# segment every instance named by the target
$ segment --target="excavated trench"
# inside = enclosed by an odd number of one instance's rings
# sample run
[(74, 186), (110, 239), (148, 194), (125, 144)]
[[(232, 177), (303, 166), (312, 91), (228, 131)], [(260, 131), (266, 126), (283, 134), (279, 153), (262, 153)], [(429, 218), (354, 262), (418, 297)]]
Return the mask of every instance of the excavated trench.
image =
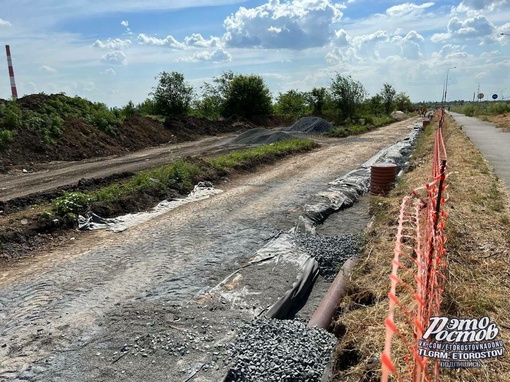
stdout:
[[(92, 232), (76, 243), (34, 259), (27, 259), (5, 272), (0, 279), (0, 380), (59, 381), (221, 381), (231, 368), (235, 370), (235, 354), (239, 333), (251, 333), (244, 325), (265, 314), (272, 305), (290, 289), (300, 271), (301, 260), (307, 257), (306, 245), (294, 246), (290, 254), (266, 249), (279, 243), (299, 221), (304, 206), (313, 201), (329, 182), (356, 168), (383, 148), (404, 137), (412, 127), (412, 120), (366, 134), (362, 146), (358, 138), (335, 140), (316, 152), (291, 158), (260, 173), (243, 176), (227, 184), (214, 186), (225, 191), (213, 197), (188, 204), (120, 233)], [(352, 208), (332, 215), (315, 229), (319, 236), (336, 237), (362, 231), (368, 220), (368, 197), (362, 197)], [(329, 282), (319, 275), (305, 305), (296, 315), (298, 322), (308, 320), (328, 287)], [(304, 371), (312, 381), (321, 365), (313, 369), (313, 359)], [(249, 364), (247, 371), (235, 380), (251, 380)], [(286, 330), (277, 326), (270, 331), (277, 334)], [(329, 347), (327, 336), (320, 335), (320, 340)]]

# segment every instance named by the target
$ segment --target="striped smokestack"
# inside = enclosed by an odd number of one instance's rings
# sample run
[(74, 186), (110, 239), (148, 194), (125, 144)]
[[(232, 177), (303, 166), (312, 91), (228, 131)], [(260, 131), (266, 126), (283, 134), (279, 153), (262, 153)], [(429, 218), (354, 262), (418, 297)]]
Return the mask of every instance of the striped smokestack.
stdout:
[(14, 73), (9, 45), (6, 45), (6, 50), (8, 66), (11, 87), (12, 97), (13, 99), (17, 99), (18, 95), (17, 96), (17, 91), (15, 81)]

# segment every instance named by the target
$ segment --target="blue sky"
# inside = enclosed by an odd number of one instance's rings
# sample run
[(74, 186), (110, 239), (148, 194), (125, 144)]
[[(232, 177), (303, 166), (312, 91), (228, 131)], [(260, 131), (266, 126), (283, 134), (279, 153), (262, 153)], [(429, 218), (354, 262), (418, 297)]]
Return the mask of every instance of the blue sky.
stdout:
[(262, 75), (275, 96), (290, 89), (309, 90), (316, 86), (328, 86), (335, 74), (351, 75), (364, 84), (371, 95), (375, 95), (386, 82), (409, 95), (413, 101), (440, 100), (447, 72), (449, 68), (448, 99), (471, 99), (477, 89), (489, 96), (496, 93), (501, 97), (510, 98), (510, 0), (456, 0), (411, 2), (387, 0), (147, 0), (0, 0), (0, 98), (10, 98), (10, 90), (4, 46), (10, 44), (19, 94), (64, 92), (69, 95), (77, 95), (112, 106), (122, 106), (130, 100), (138, 103), (146, 99), (157, 82), (154, 78), (162, 71), (179, 71), (199, 91), (201, 85), (228, 70), (245, 74), (254, 73)]

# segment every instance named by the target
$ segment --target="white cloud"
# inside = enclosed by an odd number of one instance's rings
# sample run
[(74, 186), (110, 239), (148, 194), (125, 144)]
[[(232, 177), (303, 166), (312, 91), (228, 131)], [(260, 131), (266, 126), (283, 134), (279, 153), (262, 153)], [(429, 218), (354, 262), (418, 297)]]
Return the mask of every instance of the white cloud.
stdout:
[(438, 67), (445, 66), (452, 66), (461, 65), (461, 62), (465, 66), (468, 59), (472, 59), (475, 57), (467, 53), (464, 49), (465, 47), (459, 45), (445, 44), (439, 51), (432, 54), (432, 58), (430, 61), (430, 65)]
[(361, 45), (373, 42), (379, 42), (388, 41), (389, 37), (388, 33), (386, 31), (380, 30), (373, 33), (354, 37), (353, 40), (354, 45), (361, 46)]
[(445, 42), (451, 39), (451, 35), (448, 33), (437, 33), (431, 36), (431, 41), (437, 43)]
[(420, 44), (425, 40), (424, 37), (415, 31), (410, 31), (405, 37), (397, 36), (393, 37), (392, 41), (400, 46), (400, 56), (407, 59), (414, 60), (418, 59), (422, 57), (421, 47)]
[(456, 9), (461, 12), (480, 11), (490, 11), (506, 9), (510, 9), (510, 0), (463, 0)]
[(392, 17), (401, 17), (405, 15), (412, 14), (421, 14), (426, 9), (436, 5), (432, 2), (430, 2), (419, 5), (409, 2), (391, 7), (386, 10), (386, 14)]
[(93, 45), (95, 47), (103, 49), (118, 50), (122, 50), (129, 47), (130, 46), (132, 42), (128, 39), (124, 40), (117, 38), (113, 39), (109, 38), (105, 41), (97, 40), (96, 41)]
[(183, 43), (174, 38), (173, 36), (169, 35), (165, 38), (161, 38), (145, 35), (147, 34), (138, 34), (138, 43), (145, 45), (154, 46), (169, 47), (173, 49), (182, 50), (189, 48), (219, 48), (224, 45), (220, 38), (212, 36), (208, 39), (204, 38), (200, 33), (194, 33), (190, 36), (186, 36)]
[(1, 18), (0, 19), (0, 27), (5, 26), (12, 26), (11, 22), (8, 21)]
[(405, 38), (407, 41), (411, 41), (416, 43), (420, 43), (424, 41), (425, 40), (424, 37), (415, 31), (413, 30), (408, 33)]
[(103, 56), (101, 62), (106, 64), (115, 65), (127, 65), (127, 61), (126, 57), (124, 53), (120, 51), (111, 51), (113, 52), (109, 52)]
[(57, 73), (57, 70), (48, 66), (44, 66), (40, 67), (40, 70), (44, 72), (51, 73)]
[(478, 15), (471, 18), (469, 18), (463, 21), (456, 17), (452, 18), (449, 22), (447, 28), (448, 33), (436, 33), (430, 38), (434, 42), (441, 42), (453, 39), (459, 39), (463, 40), (470, 39), (475, 39), (480, 40), (484, 43), (496, 42), (497, 38), (497, 29), (495, 25), (488, 20), (485, 16)]
[(284, 49), (302, 49), (325, 46), (334, 35), (334, 24), (341, 20), (342, 14), (341, 9), (344, 7), (329, 0), (292, 0), (281, 3), (280, 0), (269, 0), (266, 4), (253, 8), (240, 7), (236, 13), (225, 19), (224, 24), (226, 31), (224, 38), (228, 46), (237, 47), (252, 47)]
[(129, 26), (129, 22), (127, 21), (121, 21), (121, 25), (124, 27), (128, 27)]
[(335, 46), (344, 47), (349, 45), (348, 36), (345, 30), (341, 29), (342, 30), (335, 31), (334, 40), (333, 38), (333, 43)]
[(113, 68), (109, 68), (105, 69), (102, 73), (101, 71), (101, 74), (109, 76), (116, 76), (117, 73), (116, 72)]
[(334, 47), (331, 51), (327, 53), (325, 58), (327, 62), (331, 64), (346, 63), (354, 63), (363, 61), (357, 54), (356, 50), (353, 48), (343, 48)]
[(208, 48), (213, 47), (219, 47), (221, 44), (221, 40), (217, 37), (213, 37), (212, 35), (209, 39), (205, 39), (201, 34), (197, 33), (194, 33), (190, 36), (185, 37), (184, 42), (187, 46), (196, 47)]
[(138, 34), (138, 42), (141, 44), (153, 46), (162, 46), (169, 47), (175, 49), (181, 50), (186, 48), (186, 46), (178, 41), (172, 36), (170, 35), (163, 39), (160, 39), (156, 37), (147, 36), (146, 34)]
[(87, 92), (91, 92), (97, 90), (96, 87), (95, 83), (92, 81), (84, 81), (86, 82), (81, 82), (79, 85), (79, 89), (80, 87), (82, 91)]
[(377, 62), (379, 64), (387, 63), (392, 60), (415, 60), (419, 59), (423, 56), (422, 49), (425, 39), (421, 34), (413, 30), (402, 36), (400, 33), (389, 34), (387, 31), (381, 30), (369, 34), (350, 37), (345, 31), (341, 30), (336, 32), (336, 36), (332, 43), (333, 49), (325, 55), (326, 61), (331, 64), (337, 64), (341, 63), (355, 65), (363, 64), (372, 65)]
[(231, 61), (231, 55), (226, 51), (222, 49), (217, 49), (212, 52), (197, 52), (192, 56), (184, 58), (179, 59), (179, 61), (190, 62), (212, 62), (216, 63), (225, 62)]

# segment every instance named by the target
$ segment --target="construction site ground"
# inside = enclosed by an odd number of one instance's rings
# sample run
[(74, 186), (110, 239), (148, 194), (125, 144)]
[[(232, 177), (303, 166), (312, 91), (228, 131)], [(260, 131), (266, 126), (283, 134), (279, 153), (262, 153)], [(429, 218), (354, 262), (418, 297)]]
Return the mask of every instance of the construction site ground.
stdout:
[[(234, 338), (240, 325), (276, 301), (295, 280), (296, 270), (292, 265), (255, 269), (227, 287), (223, 286), (219, 295), (209, 292), (254, 255), (257, 250), (278, 235), (294, 227), (304, 205), (332, 180), (354, 169), (382, 149), (403, 138), (412, 127), (413, 119), (390, 125), (360, 136), (341, 139), (320, 138), (322, 147), (310, 153), (293, 156), (256, 172), (240, 175), (215, 186), (225, 192), (213, 197), (185, 205), (122, 233), (100, 231), (63, 233), (48, 246), (0, 266), (0, 315), (2, 331), (0, 347), (0, 379), (44, 381), (140, 381), (184, 381), (191, 376), (197, 381), (217, 381), (226, 371), (226, 344)], [(368, 218), (368, 199), (362, 199), (356, 208), (329, 221), (322, 234), (339, 235), (363, 230)], [(179, 155), (179, 150), (191, 150), (186, 154), (210, 155), (206, 147), (219, 151), (223, 137), (216, 137), (188, 146), (161, 147), (155, 152)], [(120, 158), (108, 158), (108, 165), (102, 165), (103, 160), (63, 166), (57, 163), (44, 170), (47, 178), (60, 179), (58, 173), (76, 166), (106, 168), (112, 170)], [(329, 284), (320, 279), (300, 317), (305, 320), (310, 316)], [(88, 175), (84, 172), (70, 175), (70, 183)], [(17, 179), (27, 175), (35, 178), (40, 174), (36, 171), (12, 176)], [(146, 162), (146, 152), (134, 154)]]

